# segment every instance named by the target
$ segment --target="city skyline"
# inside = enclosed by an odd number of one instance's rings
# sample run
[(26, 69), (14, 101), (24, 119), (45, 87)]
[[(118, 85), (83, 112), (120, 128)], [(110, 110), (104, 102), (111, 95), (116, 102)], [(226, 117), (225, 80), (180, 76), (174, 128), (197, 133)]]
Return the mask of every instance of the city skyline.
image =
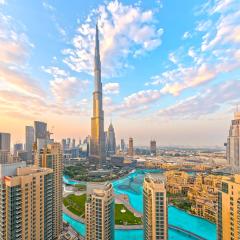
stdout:
[(174, 1), (150, 1), (146, 2), (120, 1), (90, 1), (86, 3), (75, 1), (68, 4), (63, 1), (36, 1), (32, 3), (23, 0), (21, 5), (15, 0), (1, 0), (0, 5), (0, 24), (1, 28), (0, 43), (0, 88), (1, 132), (11, 132), (12, 143), (24, 142), (24, 127), (32, 124), (34, 120), (41, 120), (48, 123), (49, 128), (54, 127), (54, 138), (58, 140), (67, 136), (84, 139), (90, 132), (89, 118), (91, 114), (93, 81), (93, 64), (95, 25), (98, 19), (99, 27), (103, 73), (103, 101), (105, 113), (105, 129), (112, 118), (115, 129), (117, 142), (123, 137), (126, 141), (131, 135), (136, 145), (149, 145), (149, 139), (156, 139), (158, 145), (217, 145), (222, 146), (226, 140), (233, 110), (240, 99), (239, 93), (240, 83), (238, 75), (240, 63), (239, 40), (239, 27), (237, 21), (239, 14), (238, 1), (204, 1), (181, 3)]

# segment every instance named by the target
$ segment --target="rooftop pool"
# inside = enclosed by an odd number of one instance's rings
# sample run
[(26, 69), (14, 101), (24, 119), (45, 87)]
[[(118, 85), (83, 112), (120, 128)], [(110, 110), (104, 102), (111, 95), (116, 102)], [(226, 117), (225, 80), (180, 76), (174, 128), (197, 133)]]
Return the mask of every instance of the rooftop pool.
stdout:
[[(168, 206), (168, 223), (170, 224), (191, 232), (202, 237), (203, 238), (209, 240), (216, 240), (216, 225), (208, 221), (198, 217), (189, 214), (172, 206)], [(143, 193), (142, 185), (145, 174), (150, 172), (161, 173), (163, 172), (160, 170), (136, 170), (125, 177), (112, 182), (114, 189), (115, 194), (124, 194), (128, 195), (131, 206), (139, 212), (143, 212), (143, 203), (142, 205), (143, 197), (142, 191)], [(133, 240), (137, 239), (139, 240), (143, 239), (143, 230), (115, 230), (115, 240)], [(85, 228), (84, 224), (78, 222), (73, 219), (67, 215), (63, 213), (63, 220), (67, 222), (77, 231), (84, 236), (85, 234)], [(169, 228), (169, 240), (183, 240), (196, 239), (185, 234)], [(70, 184), (75, 184), (75, 181), (64, 177), (64, 182)]]

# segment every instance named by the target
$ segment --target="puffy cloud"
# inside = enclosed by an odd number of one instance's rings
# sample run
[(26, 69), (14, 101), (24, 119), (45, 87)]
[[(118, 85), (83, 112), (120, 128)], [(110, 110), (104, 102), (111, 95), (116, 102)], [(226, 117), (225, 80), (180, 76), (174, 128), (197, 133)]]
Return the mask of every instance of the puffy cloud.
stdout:
[(161, 94), (159, 90), (142, 90), (127, 96), (126, 96), (120, 104), (114, 104), (111, 98), (108, 97), (104, 98), (104, 101), (106, 112), (118, 112), (122, 115), (120, 116), (132, 115), (136, 114), (141, 113), (149, 109), (149, 105), (152, 103), (157, 101), (161, 96)]
[(71, 77), (69, 73), (64, 70), (57, 67), (51, 67), (47, 68), (43, 67), (43, 70), (51, 75), (54, 78), (50, 82), (51, 91), (58, 101), (65, 101), (74, 99), (77, 96), (88, 86), (89, 81), (87, 80), (81, 80), (75, 77), (72, 76)]
[(123, 103), (124, 107), (130, 108), (135, 107), (137, 106), (151, 103), (159, 99), (161, 95), (160, 91), (158, 90), (143, 90), (138, 92), (137, 92), (130, 95), (126, 97), (125, 96)]
[(100, 6), (91, 12), (83, 23), (81, 23), (73, 40), (73, 48), (64, 49), (62, 53), (66, 55), (64, 62), (69, 65), (70, 68), (78, 72), (86, 72), (92, 75), (94, 48), (95, 29), (96, 17), (98, 20), (100, 37), (101, 47), (101, 55), (103, 76), (112, 76), (119, 75), (128, 65), (127, 58), (132, 55), (136, 57), (141, 54), (152, 50), (161, 45), (161, 37), (163, 33), (162, 29), (155, 26), (156, 22), (152, 10), (142, 10), (138, 5), (125, 5), (116, 0), (115, 0)]
[(240, 80), (231, 80), (226, 82), (215, 85), (201, 93), (189, 98), (182, 101), (176, 104), (165, 109), (158, 111), (158, 115), (162, 117), (175, 118), (194, 118), (192, 119), (198, 118), (202, 116), (212, 114), (222, 109), (227, 105), (232, 105), (235, 101), (239, 101), (240, 99), (239, 91), (240, 87)]
[(121, 84), (117, 83), (109, 82), (111, 83), (107, 83), (103, 86), (103, 90), (104, 94), (118, 94), (120, 90), (120, 85)]
[(169, 59), (172, 63), (176, 64), (177, 63), (177, 59), (174, 53), (170, 53), (168, 56)]
[(190, 32), (186, 31), (186, 33), (185, 31), (182, 37), (183, 40), (184, 38), (184, 40), (188, 39), (192, 37), (192, 34)]

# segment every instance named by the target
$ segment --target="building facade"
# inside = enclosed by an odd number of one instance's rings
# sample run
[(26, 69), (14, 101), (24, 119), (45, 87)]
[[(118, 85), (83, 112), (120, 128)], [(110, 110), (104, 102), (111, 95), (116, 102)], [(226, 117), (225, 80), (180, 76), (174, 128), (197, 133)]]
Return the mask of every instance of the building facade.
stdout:
[(129, 138), (128, 151), (128, 155), (132, 157), (134, 154), (133, 142), (133, 138), (131, 137)]
[(108, 183), (87, 183), (87, 200), (85, 205), (86, 227), (86, 240), (114, 240), (114, 206), (113, 189), (112, 184)]
[(150, 154), (154, 156), (156, 156), (156, 140), (151, 140), (150, 143)]
[(121, 139), (120, 144), (120, 149), (123, 154), (125, 151), (125, 144), (124, 139)]
[(53, 197), (52, 195), (53, 203), (53, 239), (57, 239), (60, 234), (62, 230), (62, 193), (63, 195), (62, 187), (62, 183), (63, 161), (63, 157), (61, 145), (60, 143), (52, 143), (54, 144), (49, 144), (45, 146), (45, 147), (35, 154), (35, 165), (46, 168), (49, 168), (53, 170)]
[(0, 151), (6, 151), (10, 152), (11, 137), (10, 133), (0, 133)]
[(27, 153), (27, 157), (29, 161), (29, 162), (33, 160), (33, 156), (32, 151), (33, 153), (34, 136), (34, 128), (31, 126), (26, 126), (25, 129), (25, 150)]
[(47, 123), (39, 121), (34, 121), (34, 141), (36, 145), (39, 150), (43, 148), (47, 143)]
[(227, 159), (230, 165), (234, 168), (240, 169), (240, 112), (238, 111), (235, 112), (234, 121), (233, 119), (230, 127), (229, 134), (227, 141)]
[(143, 215), (144, 229), (144, 240), (168, 240), (168, 211), (166, 191), (165, 182), (165, 178), (162, 176), (154, 174), (149, 174), (144, 178), (143, 189), (143, 205), (144, 211)]
[(116, 141), (114, 128), (112, 124), (113, 123), (110, 123), (107, 134), (107, 155), (110, 156), (115, 154), (116, 152)]
[(227, 239), (231, 240), (240, 239), (240, 174), (229, 177), (225, 177), (222, 182), (218, 197), (218, 210), (217, 233), (217, 239), (219, 240), (223, 240)]
[(1, 165), (0, 197), (0, 240), (20, 240), (24, 239), (28, 240), (37, 239), (41, 240), (52, 239), (53, 233), (53, 228), (52, 223), (53, 213), (52, 209), (53, 205), (52, 198), (52, 190), (53, 192), (52, 180), (53, 174), (51, 169), (47, 169), (32, 167), (28, 167), (24, 166), (24, 163), (11, 164)]
[(91, 119), (91, 130), (90, 153), (90, 158), (100, 167), (105, 160), (106, 156), (105, 145), (104, 122), (104, 114), (102, 100), (102, 93), (101, 70), (101, 62), (100, 58), (99, 39), (98, 26), (96, 25), (95, 55), (94, 62), (94, 81), (93, 104), (93, 115)]

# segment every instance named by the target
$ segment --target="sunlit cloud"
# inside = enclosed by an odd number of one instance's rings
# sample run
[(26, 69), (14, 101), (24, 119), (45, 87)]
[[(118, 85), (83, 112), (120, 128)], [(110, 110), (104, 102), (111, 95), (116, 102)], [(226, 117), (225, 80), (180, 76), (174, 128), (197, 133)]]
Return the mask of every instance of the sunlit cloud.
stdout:
[(158, 116), (177, 119), (197, 119), (203, 116), (215, 113), (227, 106), (232, 109), (233, 103), (240, 100), (239, 90), (240, 88), (240, 80), (230, 80), (225, 83), (221, 83), (213, 86), (213, 87), (206, 90), (194, 96), (190, 97), (175, 104), (171, 106), (161, 110), (158, 112)]
[(163, 32), (162, 28), (157, 27), (155, 18), (152, 10), (142, 10), (139, 6), (129, 5), (125, 5), (117, 0), (114, 0), (95, 9), (89, 14), (83, 23), (81, 23), (77, 30), (77, 34), (73, 40), (73, 48), (64, 49), (62, 54), (66, 55), (64, 62), (73, 70), (79, 72), (86, 72), (89, 74), (93, 74), (93, 66), (94, 44), (96, 18), (98, 21), (100, 36), (101, 47), (102, 72), (104, 76), (113, 76), (120, 75), (128, 66), (127, 58), (131, 56), (138, 56), (155, 49), (161, 45), (161, 39)]
[(103, 87), (103, 90), (104, 94), (119, 94), (120, 89), (120, 85), (119, 83), (109, 82), (110, 83), (106, 83)]
[(50, 79), (50, 86), (52, 94), (54, 95), (57, 100), (62, 102), (71, 100), (79, 96), (88, 86), (89, 82), (88, 80), (81, 80), (77, 78), (72, 76), (67, 72), (64, 70), (57, 67), (42, 67), (43, 70), (47, 73), (51, 75), (52, 79), (51, 81)]

